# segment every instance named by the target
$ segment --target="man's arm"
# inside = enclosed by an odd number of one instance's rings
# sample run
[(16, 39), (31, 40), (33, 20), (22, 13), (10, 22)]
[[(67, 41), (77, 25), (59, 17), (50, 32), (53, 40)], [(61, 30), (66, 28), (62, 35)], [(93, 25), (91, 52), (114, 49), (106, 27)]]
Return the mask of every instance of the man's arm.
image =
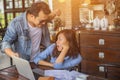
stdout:
[(18, 56), (18, 54), (12, 51), (12, 45), (14, 42), (17, 36), (17, 34), (15, 30), (15, 22), (13, 20), (8, 26), (4, 37), (1, 44), (2, 44), (1, 49), (1, 50), (7, 54), (7, 55), (11, 57), (14, 56)]
[(49, 21), (53, 20), (56, 16), (60, 16), (61, 15), (61, 11), (58, 9), (54, 10), (52, 13), (51, 11), (51, 15), (50, 13), (48, 20), (49, 18)]
[(19, 57), (19, 54), (14, 52), (9, 48), (7, 48), (4, 50), (7, 55), (11, 57), (14, 56)]

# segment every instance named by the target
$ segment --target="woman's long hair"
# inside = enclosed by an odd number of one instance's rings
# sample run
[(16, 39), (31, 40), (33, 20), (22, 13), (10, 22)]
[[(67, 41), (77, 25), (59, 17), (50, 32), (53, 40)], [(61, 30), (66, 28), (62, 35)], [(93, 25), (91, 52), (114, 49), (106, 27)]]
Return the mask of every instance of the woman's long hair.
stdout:
[[(68, 42), (69, 42), (69, 49), (66, 55), (66, 56), (73, 57), (74, 58), (78, 56), (79, 53), (80, 55), (79, 49), (77, 43), (76, 35), (74, 30), (66, 29), (63, 30), (59, 32), (58, 33), (56, 36), (56, 42), (59, 34), (63, 34)], [(56, 46), (53, 51), (53, 52), (52, 56), (57, 57), (58, 57), (60, 52), (58, 51), (57, 46)]]

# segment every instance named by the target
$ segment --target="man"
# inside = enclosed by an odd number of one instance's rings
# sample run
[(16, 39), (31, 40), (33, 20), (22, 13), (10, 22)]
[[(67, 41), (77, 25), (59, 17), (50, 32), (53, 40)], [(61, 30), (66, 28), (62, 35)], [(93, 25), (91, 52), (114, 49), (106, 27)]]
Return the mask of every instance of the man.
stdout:
[[(10, 24), (8, 25), (7, 30), (3, 39), (2, 44), (2, 51), (4, 51), (7, 55), (11, 57), (14, 56), (20, 57), (29, 61), (32, 61), (34, 57), (35, 56), (36, 56), (39, 51), (40, 53), (40, 46), (41, 44), (45, 46), (46, 47), (48, 47), (50, 44), (50, 35), (47, 27), (47, 23), (46, 23), (48, 20), (49, 19), (55, 16), (50, 14), (51, 12), (48, 5), (44, 2), (35, 2), (37, 3), (33, 3), (29, 9), (28, 7), (28, 10), (19, 16), (12, 20)], [(48, 17), (51, 15), (52, 17)], [(14, 46), (11, 45), (15, 44), (14, 45)], [(15, 48), (12, 48), (13, 47)]]

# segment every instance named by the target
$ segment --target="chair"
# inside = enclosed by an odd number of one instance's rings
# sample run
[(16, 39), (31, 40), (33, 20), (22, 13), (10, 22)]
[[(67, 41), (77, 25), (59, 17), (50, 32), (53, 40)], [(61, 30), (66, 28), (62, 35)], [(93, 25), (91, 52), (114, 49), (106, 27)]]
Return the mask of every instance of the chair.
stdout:
[(2, 40), (6, 30), (6, 28), (3, 28), (2, 24), (0, 22), (0, 40)]
[(104, 69), (105, 74), (105, 78), (116, 80), (120, 80), (120, 63), (107, 63), (105, 64), (101, 64), (98, 66), (103, 66), (105, 70)]

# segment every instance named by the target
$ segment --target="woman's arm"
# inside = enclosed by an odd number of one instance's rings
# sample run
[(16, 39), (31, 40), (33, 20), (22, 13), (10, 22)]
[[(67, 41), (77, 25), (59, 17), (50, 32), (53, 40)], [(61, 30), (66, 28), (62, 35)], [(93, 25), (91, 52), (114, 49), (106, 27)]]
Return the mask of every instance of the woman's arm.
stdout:
[(64, 61), (65, 62), (59, 63), (54, 63), (54, 68), (57, 69), (64, 69), (73, 67), (77, 65), (81, 62), (82, 58), (79, 54), (76, 58), (69, 58)]
[(41, 59), (38, 63), (38, 64), (46, 66), (53, 67), (53, 64), (49, 62), (42, 60)]
[(53, 50), (55, 46), (55, 44), (51, 44), (50, 46), (43, 51), (41, 52), (37, 55), (36, 56), (34, 59), (34, 63), (41, 65), (40, 61), (42, 61), (46, 59), (51, 53), (52, 55)]

